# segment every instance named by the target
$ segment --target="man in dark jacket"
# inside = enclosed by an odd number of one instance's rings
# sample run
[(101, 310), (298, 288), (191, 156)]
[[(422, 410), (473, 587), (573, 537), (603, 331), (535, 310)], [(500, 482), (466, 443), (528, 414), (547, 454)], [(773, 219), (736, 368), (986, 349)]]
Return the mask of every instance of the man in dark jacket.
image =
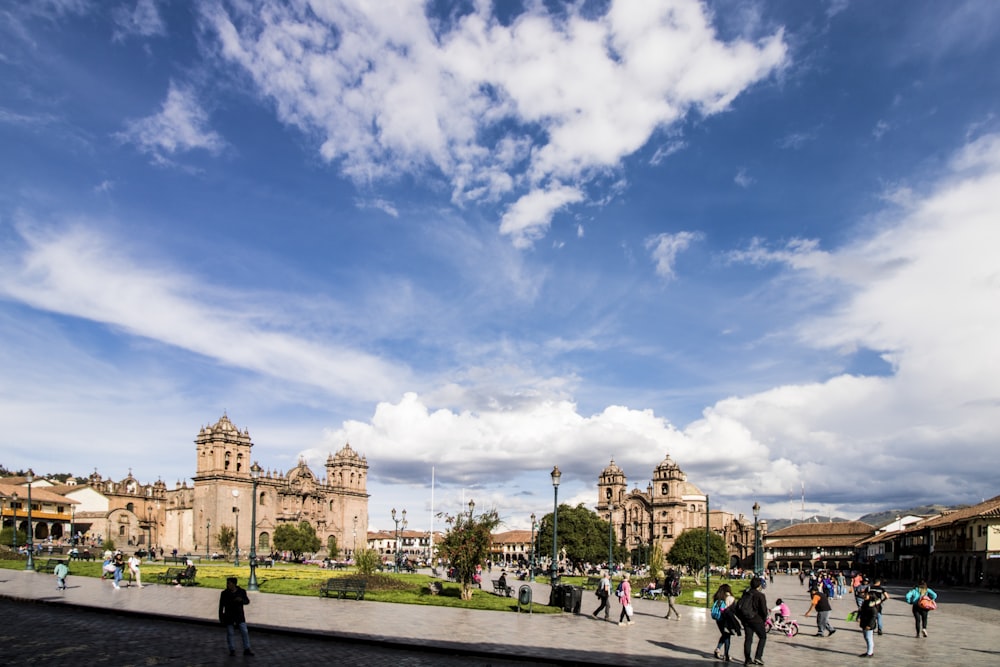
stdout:
[[(737, 604), (737, 612), (746, 632), (744, 642), (744, 651), (745, 665), (764, 665), (763, 656), (766, 639), (766, 631), (765, 622), (769, 612), (769, 608), (764, 594), (761, 590), (762, 580), (755, 575), (751, 581), (749, 589), (745, 592), (743, 597), (748, 597), (749, 601), (740, 600)], [(753, 639), (756, 634), (758, 642), (754, 658), (751, 658), (751, 651), (753, 647)]]
[(822, 636), (825, 630), (829, 637), (837, 631), (832, 626), (829, 620), (832, 608), (828, 597), (822, 589), (818, 587), (814, 587), (810, 592), (811, 600), (811, 605), (804, 616), (808, 617), (812, 611), (816, 610), (817, 616), (817, 636)]
[(227, 629), (227, 643), (230, 655), (235, 657), (236, 653), (234, 641), (235, 631), (240, 631), (245, 656), (250, 656), (254, 655), (250, 647), (250, 642), (244, 612), (244, 606), (250, 604), (250, 600), (245, 590), (238, 586), (236, 577), (228, 577), (226, 587), (220, 594), (219, 607), (219, 620)]

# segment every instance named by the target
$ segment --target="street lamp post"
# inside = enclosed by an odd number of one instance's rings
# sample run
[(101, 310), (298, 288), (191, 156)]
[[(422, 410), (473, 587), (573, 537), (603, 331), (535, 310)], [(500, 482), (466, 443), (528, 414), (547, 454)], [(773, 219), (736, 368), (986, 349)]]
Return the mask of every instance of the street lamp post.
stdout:
[(249, 591), (259, 591), (259, 586), (256, 575), (257, 558), (256, 557), (256, 520), (257, 488), (258, 482), (262, 468), (255, 461), (251, 467), (252, 487), (252, 508), (251, 525), (252, 529), (250, 551), (250, 575), (247, 587)]
[[(239, 525), (239, 509), (238, 505), (234, 505), (232, 509), (235, 516), (235, 535), (234, 533), (235, 549), (234, 566), (239, 567), (239, 531), (238, 533)], [(233, 488), (232, 493), (234, 500), (238, 502), (239, 491)]]
[(356, 551), (356, 543), (357, 529), (358, 517), (356, 514), (353, 518), (353, 533), (352, 531), (353, 539), (351, 555), (353, 559)]
[(210, 537), (211, 539), (211, 519), (207, 520), (206, 533), (206, 552), (211, 560)]
[(614, 570), (613, 539), (613, 518), (615, 507), (614, 503), (609, 503), (609, 549), (608, 568), (609, 574), (613, 574)]
[(394, 569), (395, 573), (399, 573), (400, 547), (399, 543), (400, 537), (400, 524), (402, 523), (404, 530), (406, 526), (406, 509), (402, 510), (400, 518), (397, 518), (397, 513), (395, 507), (391, 511), (391, 516), (395, 524), (395, 551), (394, 558), (395, 564)]
[(11, 498), (11, 504), (13, 525), (12, 542), (12, 549), (16, 555), (17, 550), (17, 520), (16, 503), (18, 496), (16, 492), (13, 492)]
[(529, 566), (529, 581), (534, 581), (535, 557), (535, 531), (537, 527), (536, 516), (533, 512), (530, 516), (531, 524), (531, 546)]
[(70, 540), (71, 546), (76, 546), (75, 528), (75, 505), (71, 505), (71, 512), (70, 535)]
[(27, 541), (27, 553), (26, 570), (34, 570), (33, 553), (33, 536), (32, 513), (31, 487), (33, 480), (33, 471), (29, 468), (26, 476), (26, 480), (28, 485), (28, 501), (27, 516), (28, 520)]
[(755, 544), (754, 551), (754, 574), (758, 576), (762, 569), (762, 560), (759, 524), (759, 516), (760, 508), (759, 503), (755, 502), (752, 508), (754, 519)]
[(554, 466), (551, 476), (554, 492), (553, 534), (553, 557), (550, 580), (551, 585), (555, 585), (558, 579), (558, 563), (557, 540), (558, 518), (558, 487), (560, 482), (561, 474), (557, 466)]

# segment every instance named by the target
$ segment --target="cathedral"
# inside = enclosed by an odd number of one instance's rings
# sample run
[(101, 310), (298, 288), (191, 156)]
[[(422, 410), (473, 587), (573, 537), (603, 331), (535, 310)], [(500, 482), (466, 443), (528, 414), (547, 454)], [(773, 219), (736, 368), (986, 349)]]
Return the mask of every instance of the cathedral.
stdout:
[(704, 530), (707, 521), (710, 529), (723, 537), (730, 555), (730, 567), (739, 567), (746, 563), (752, 548), (753, 525), (741, 515), (736, 519), (731, 513), (709, 509), (709, 497), (690, 481), (668, 454), (653, 470), (652, 480), (643, 491), (637, 485), (629, 492), (625, 472), (612, 460), (599, 475), (597, 513), (610, 523), (618, 544), (626, 550), (632, 565), (647, 564), (653, 547), (658, 544), (665, 556), (669, 551), (676, 538), (687, 529), (696, 528)]
[[(131, 475), (119, 481), (104, 479), (95, 471), (82, 485), (71, 479), (65, 487), (51, 489), (73, 500), (74, 515), (68, 518), (73, 531), (104, 539), (112, 538), (120, 549), (162, 547), (167, 554), (176, 549), (180, 554), (220, 552), (217, 534), (224, 525), (235, 531), (240, 555), (249, 555), (256, 499), (256, 552), (270, 553), (274, 531), (280, 524), (308, 521), (316, 531), (325, 554), (335, 545), (342, 557), (351, 555), (356, 548), (365, 548), (368, 525), (367, 460), (348, 445), (326, 459), (323, 478), (318, 477), (303, 460), (286, 473), (259, 468), (252, 456), (253, 443), (247, 430), (239, 430), (225, 414), (214, 425), (202, 427), (195, 440), (196, 467), (192, 486), (185, 480), (171, 489), (162, 481), (142, 485)], [(257, 473), (255, 498), (253, 472)]]

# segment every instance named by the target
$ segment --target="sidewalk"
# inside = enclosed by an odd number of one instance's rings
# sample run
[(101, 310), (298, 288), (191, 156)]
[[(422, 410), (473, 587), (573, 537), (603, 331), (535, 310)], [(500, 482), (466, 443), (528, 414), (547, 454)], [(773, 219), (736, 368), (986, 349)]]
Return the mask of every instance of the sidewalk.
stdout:
[[(587, 616), (597, 605), (597, 598), (590, 591), (584, 592), (583, 614), (517, 614), (412, 605), (252, 593), (247, 619), (256, 635), (255, 650), (266, 655), (266, 631), (336, 637), (342, 639), (467, 652), (487, 656), (527, 658), (559, 664), (602, 665), (703, 665), (715, 662), (713, 653), (719, 633), (706, 610), (681, 606), (681, 621), (665, 620), (665, 602), (635, 599), (635, 625), (623, 627)], [(941, 591), (939, 610), (931, 614), (928, 639), (915, 639), (910, 607), (897, 599), (889, 600), (885, 615), (886, 635), (876, 638), (876, 658), (870, 661), (858, 658), (865, 645), (857, 626), (843, 620), (854, 605), (853, 599), (834, 600), (834, 625), (840, 631), (832, 637), (815, 637), (814, 619), (801, 617), (808, 607), (806, 592), (795, 577), (780, 577), (766, 591), (769, 603), (782, 596), (803, 629), (797, 638), (769, 635), (765, 655), (766, 664), (837, 666), (852, 663), (890, 665), (937, 664), (971, 666), (1000, 664), (1000, 642), (996, 633), (1000, 619), (1000, 596), (966, 591)], [(216, 624), (219, 590), (149, 584), (142, 588), (113, 589), (108, 582), (93, 578), (70, 576), (68, 591), (56, 591), (54, 577), (25, 571), (1, 570), (0, 596), (10, 599), (92, 607), (124, 614)], [(548, 602), (549, 586), (533, 582), (534, 601)], [(734, 638), (731, 654), (735, 663), (742, 660), (742, 638)], [(621, 608), (612, 602), (612, 621), (616, 621)]]

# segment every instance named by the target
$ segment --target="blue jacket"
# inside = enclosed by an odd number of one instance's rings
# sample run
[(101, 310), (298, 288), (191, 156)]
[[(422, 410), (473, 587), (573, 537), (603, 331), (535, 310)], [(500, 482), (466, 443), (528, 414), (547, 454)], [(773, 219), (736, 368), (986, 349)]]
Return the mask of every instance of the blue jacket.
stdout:
[(915, 587), (906, 594), (906, 602), (910, 604), (915, 604), (925, 594), (932, 600), (936, 600), (937, 594), (932, 589), (928, 587), (925, 593), (921, 593), (920, 587)]

